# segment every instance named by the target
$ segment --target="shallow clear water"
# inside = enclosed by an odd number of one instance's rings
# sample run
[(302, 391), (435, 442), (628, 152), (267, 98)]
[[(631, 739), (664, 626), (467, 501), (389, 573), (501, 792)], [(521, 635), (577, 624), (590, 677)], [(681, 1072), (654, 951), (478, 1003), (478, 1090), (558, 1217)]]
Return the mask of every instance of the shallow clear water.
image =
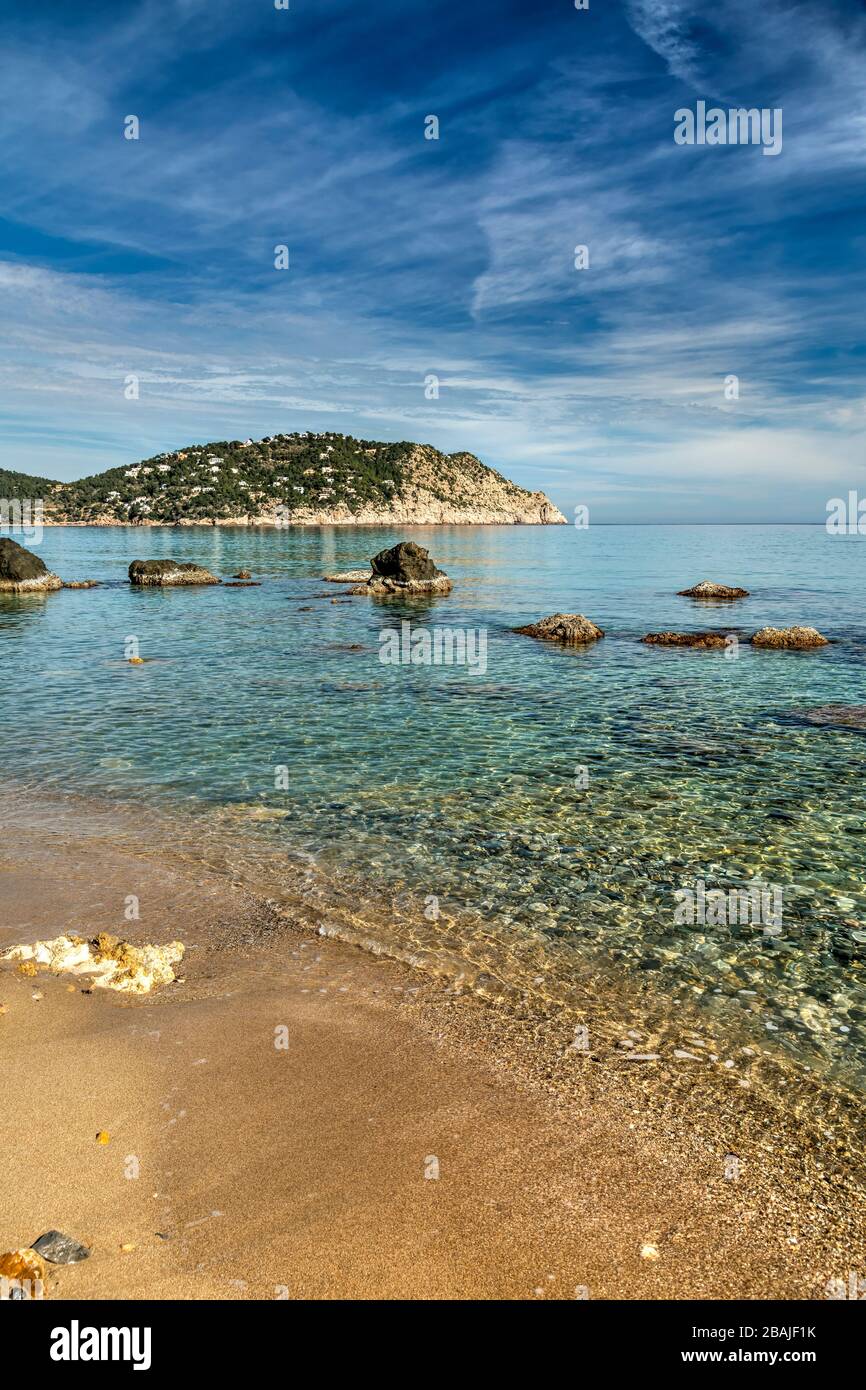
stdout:
[[(866, 703), (866, 628), (862, 600), (866, 539), (828, 536), (822, 527), (413, 528), (412, 534), (456, 581), (451, 597), (415, 603), (331, 602), (343, 589), (319, 579), (331, 569), (357, 566), (403, 534), (387, 529), (239, 530), (49, 529), (37, 551), (63, 578), (99, 578), (100, 589), (0, 600), (0, 707), (7, 772), (30, 786), (186, 806), (289, 857), (305, 851), (333, 880), (392, 903), (404, 941), (462, 954), (501, 977), (557, 994), (581, 963), (609, 963), (675, 998), (742, 1020), (745, 1031), (843, 1077), (862, 1074), (866, 1059), (864, 835), (863, 733), (804, 724), (798, 712), (813, 705)], [(742, 886), (757, 875), (784, 888), (782, 933), (772, 937), (755, 925), (675, 926), (675, 891), (703, 878), (708, 888)], [(405, 618), (417, 625), (487, 629), (486, 672), (439, 665), (386, 665), (379, 661), (380, 633)], [(741, 644), (737, 660), (718, 652), (659, 650), (638, 643), (647, 630), (714, 628), (747, 636), (761, 625), (817, 625), (835, 644), (815, 652), (762, 651)], [(263, 587), (133, 590), (124, 582), (130, 559), (168, 556), (199, 561), (224, 577), (249, 567)], [(606, 639), (587, 649), (566, 649), (513, 634), (511, 627), (555, 611), (583, 612), (606, 630)], [(675, 594), (703, 577), (746, 586), (753, 597), (732, 605), (698, 605)], [(138, 639), (144, 666), (124, 661), (128, 638)]]

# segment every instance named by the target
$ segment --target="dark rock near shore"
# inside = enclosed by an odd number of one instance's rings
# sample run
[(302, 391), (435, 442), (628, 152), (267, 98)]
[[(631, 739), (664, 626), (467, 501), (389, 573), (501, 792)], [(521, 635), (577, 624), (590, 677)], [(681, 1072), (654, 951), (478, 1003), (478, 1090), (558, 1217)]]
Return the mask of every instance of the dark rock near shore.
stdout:
[(405, 583), (415, 580), (431, 580), (441, 573), (430, 558), (427, 550), (413, 542), (402, 542), (389, 549), (379, 552), (371, 561), (373, 576), (389, 578)]
[(403, 542), (378, 553), (371, 561), (373, 573), (367, 582), (351, 592), (358, 594), (409, 596), (419, 594), (448, 594), (452, 588), (452, 582), (432, 561), (427, 550), (413, 542)]
[(134, 560), (129, 567), (129, 579), (132, 584), (140, 586), (194, 585), (219, 584), (221, 581), (204, 568), (194, 563), (178, 562), (171, 560)]
[(0, 592), (26, 593), (55, 590), (62, 587), (62, 581), (57, 575), (49, 572), (43, 560), (10, 538), (0, 538)]
[(678, 595), (694, 598), (711, 598), (732, 600), (749, 596), (749, 591), (742, 588), (728, 586), (711, 581), (703, 580), (689, 589), (678, 591)]
[(604, 632), (583, 615), (558, 613), (531, 624), (526, 625), (513, 629), (516, 633), (544, 640), (555, 641), (566, 644), (586, 644), (604, 637)]
[(674, 647), (703, 648), (724, 648), (726, 644), (726, 636), (720, 633), (709, 631), (695, 633), (680, 633), (668, 631), (647, 634), (640, 641), (645, 644)]

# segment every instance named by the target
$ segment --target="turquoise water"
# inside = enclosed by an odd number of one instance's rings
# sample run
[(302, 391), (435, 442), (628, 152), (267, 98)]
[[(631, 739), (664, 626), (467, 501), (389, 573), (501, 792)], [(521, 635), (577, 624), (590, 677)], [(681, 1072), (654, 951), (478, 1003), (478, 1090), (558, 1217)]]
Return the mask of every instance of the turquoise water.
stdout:
[[(462, 954), (501, 979), (560, 988), (582, 964), (605, 964), (711, 1013), (741, 1020), (745, 1032), (841, 1076), (862, 1075), (866, 1051), (863, 959), (866, 948), (864, 734), (806, 724), (799, 713), (810, 705), (866, 703), (866, 623), (862, 602), (866, 539), (828, 536), (822, 527), (415, 528), (412, 532), (456, 582), (451, 597), (417, 602), (330, 601), (343, 591), (319, 578), (333, 568), (356, 567), (402, 534), (388, 529), (240, 530), (48, 529), (37, 552), (65, 579), (96, 578), (102, 588), (0, 600), (0, 709), (7, 774), (33, 788), (185, 807), (233, 834), (259, 836), (271, 856), (311, 862), (334, 883), (391, 904), (402, 941)], [(674, 891), (703, 878), (708, 888), (742, 886), (757, 875), (784, 888), (783, 931), (772, 938), (754, 925), (677, 926)], [(403, 620), (487, 631), (486, 670), (380, 663), (380, 633)], [(647, 630), (714, 628), (746, 636), (762, 625), (817, 625), (835, 644), (806, 653), (739, 649), (739, 656), (644, 647), (637, 641)], [(222, 576), (249, 567), (263, 587), (132, 590), (124, 581), (129, 560), (159, 556), (198, 561)], [(555, 611), (583, 612), (607, 631), (605, 640), (585, 649), (565, 649), (513, 634), (511, 627)], [(753, 597), (733, 605), (698, 605), (675, 594), (703, 577), (746, 586)], [(144, 665), (124, 661), (129, 637), (137, 639)]]

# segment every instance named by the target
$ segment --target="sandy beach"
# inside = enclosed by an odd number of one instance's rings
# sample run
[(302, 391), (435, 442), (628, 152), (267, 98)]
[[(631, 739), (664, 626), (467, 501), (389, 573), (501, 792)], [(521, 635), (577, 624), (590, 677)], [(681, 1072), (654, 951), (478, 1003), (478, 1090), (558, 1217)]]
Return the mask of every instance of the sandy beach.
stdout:
[[(843, 1104), (832, 1128), (813, 1098), (803, 1112), (770, 1109), (746, 1087), (717, 1088), (707, 1075), (665, 1082), (653, 1067), (624, 1066), (621, 1057), (568, 1049), (568, 1025), (536, 1024), (411, 967), (314, 934), (219, 874), (162, 852), (118, 848), (105, 815), (65, 820), (48, 806), (27, 825), (4, 802), (0, 894), (3, 946), (60, 933), (114, 931), (137, 941), (183, 940), (187, 949), (177, 982), (146, 998), (128, 998), (44, 970), (28, 979), (7, 962), (0, 966), (2, 1067), (0, 1121), (5, 1173), (0, 1250), (26, 1246), (49, 1227), (63, 1230), (93, 1248), (83, 1264), (49, 1267), (48, 1298), (255, 1299), (568, 1299), (825, 1298), (828, 1278), (843, 1277), (863, 1255), (864, 1195), (847, 1131), (853, 1117)], [(141, 898), (141, 920), (124, 923), (123, 898), (133, 891)]]
[(0, 723), (0, 1301), (27, 1304), (12, 1347), (28, 1377), (81, 1360), (202, 1377), (236, 1350), (256, 1367), (287, 1366), (286, 1324), (256, 1305), (276, 1301), (602, 1302), (579, 1347), (608, 1368), (810, 1363), (823, 1374), (848, 1351), (831, 1301), (866, 1301), (866, 664), (863, 332), (866, 0), (765, 0), (443, 4), (196, 0), (54, 6), (9, 0), (2, 12), (4, 206), (0, 238)]

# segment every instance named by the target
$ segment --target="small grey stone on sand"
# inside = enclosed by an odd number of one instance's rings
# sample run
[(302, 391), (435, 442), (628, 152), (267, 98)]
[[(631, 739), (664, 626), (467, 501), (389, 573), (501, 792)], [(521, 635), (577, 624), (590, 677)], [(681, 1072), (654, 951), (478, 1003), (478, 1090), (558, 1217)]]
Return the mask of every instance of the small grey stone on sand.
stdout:
[(56, 1230), (49, 1230), (33, 1242), (32, 1248), (48, 1262), (56, 1264), (73, 1264), (88, 1258), (91, 1250), (71, 1237)]

